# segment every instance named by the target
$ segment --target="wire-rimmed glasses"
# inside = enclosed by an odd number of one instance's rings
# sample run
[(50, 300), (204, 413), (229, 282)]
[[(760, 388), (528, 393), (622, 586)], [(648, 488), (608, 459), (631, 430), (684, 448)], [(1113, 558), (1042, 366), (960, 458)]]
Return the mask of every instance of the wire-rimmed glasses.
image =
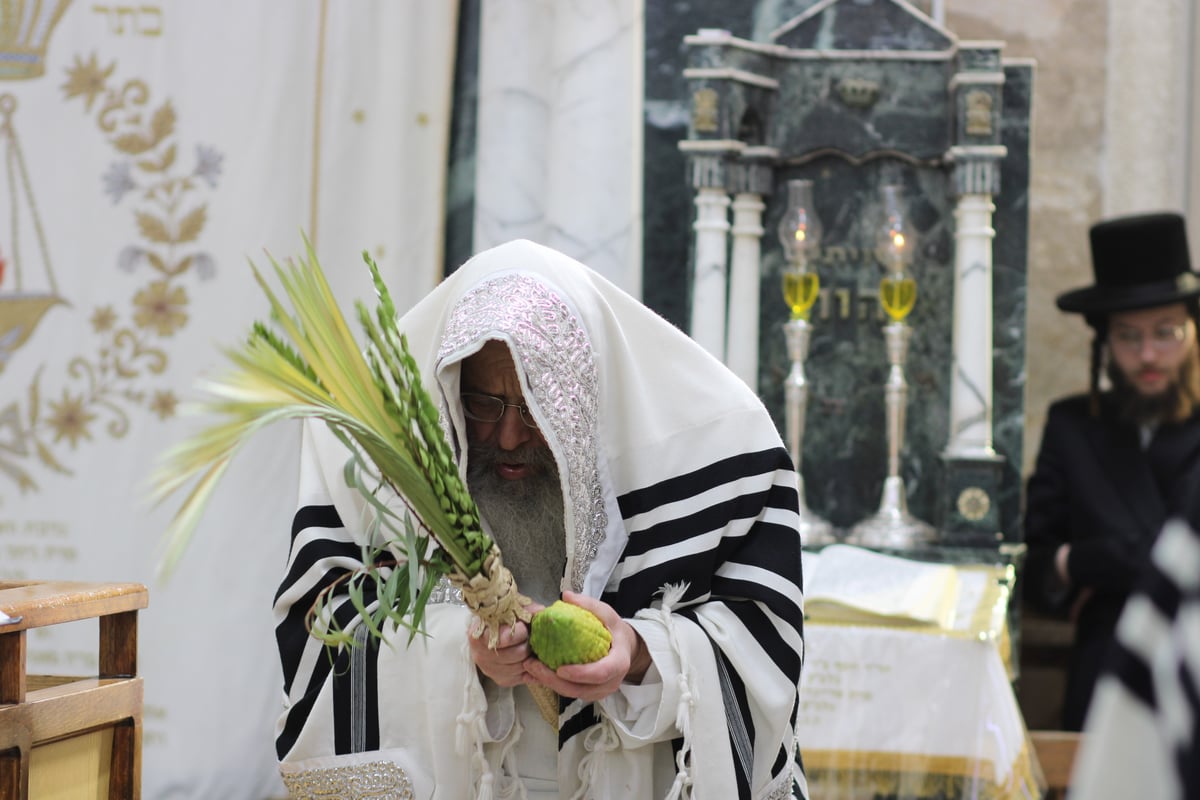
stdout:
[(509, 406), (517, 409), (523, 423), (530, 428), (538, 427), (528, 407), (523, 403), (508, 403), (505, 398), (484, 393), (470, 392), (462, 392), (461, 396), (463, 403), (464, 414), (467, 418), (475, 421), (493, 424), (500, 422)]

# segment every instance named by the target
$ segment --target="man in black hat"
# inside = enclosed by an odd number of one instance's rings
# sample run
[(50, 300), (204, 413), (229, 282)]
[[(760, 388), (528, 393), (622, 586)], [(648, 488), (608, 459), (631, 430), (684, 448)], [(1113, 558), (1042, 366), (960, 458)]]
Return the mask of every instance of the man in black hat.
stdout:
[[(1131, 588), (1147, 562), (1150, 548), (1168, 518), (1198, 516), (1190, 499), (1200, 491), (1200, 351), (1197, 346), (1197, 321), (1200, 317), (1200, 276), (1191, 271), (1184, 219), (1173, 213), (1116, 218), (1094, 225), (1089, 233), (1096, 284), (1064, 293), (1056, 301), (1061, 310), (1082, 314), (1094, 331), (1089, 392), (1056, 401), (1050, 406), (1035, 469), (1028, 483), (1024, 529), (1028, 550), (1025, 578), (1025, 596), (1040, 609), (1069, 617), (1076, 624), (1063, 711), (1063, 729), (1080, 731), (1102, 662), (1110, 647), (1116, 622)], [(1112, 385), (1102, 392), (1099, 379), (1103, 369)]]

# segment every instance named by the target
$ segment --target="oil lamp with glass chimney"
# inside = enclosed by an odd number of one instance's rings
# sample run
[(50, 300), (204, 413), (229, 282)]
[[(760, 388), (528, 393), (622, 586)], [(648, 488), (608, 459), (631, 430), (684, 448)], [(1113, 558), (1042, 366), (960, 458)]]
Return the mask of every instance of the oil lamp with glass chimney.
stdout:
[(915, 305), (917, 286), (910, 269), (918, 241), (901, 203), (900, 186), (890, 184), (881, 187), (883, 214), (875, 236), (875, 255), (884, 271), (879, 287), (880, 303), (888, 319), (883, 329), (890, 366), (885, 391), (888, 456), (887, 471), (878, 512), (852, 527), (847, 542), (867, 547), (904, 549), (930, 542), (936, 537), (933, 527), (911, 515), (908, 510), (904, 482), (900, 474), (900, 454), (903, 448), (907, 391), (904, 369), (911, 329), (906, 319)]
[(810, 314), (820, 289), (819, 278), (814, 263), (822, 235), (822, 228), (813, 203), (812, 180), (794, 179), (787, 182), (788, 205), (780, 220), (777, 231), (787, 261), (782, 278), (782, 295), (789, 309), (789, 319), (784, 326), (791, 367), (785, 382), (785, 409), (787, 442), (796, 469), (799, 492), (799, 524), (802, 546), (815, 546), (835, 542), (832, 525), (807, 507), (801, 466), (808, 388), (804, 367), (808, 352), (811, 332)]

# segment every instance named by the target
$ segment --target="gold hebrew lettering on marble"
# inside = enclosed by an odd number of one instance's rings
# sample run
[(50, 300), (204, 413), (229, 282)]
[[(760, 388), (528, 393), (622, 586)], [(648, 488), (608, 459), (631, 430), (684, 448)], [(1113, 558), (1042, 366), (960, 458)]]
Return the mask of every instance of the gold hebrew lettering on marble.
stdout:
[(974, 136), (991, 136), (993, 132), (992, 116), (993, 100), (991, 93), (981, 89), (976, 89), (967, 93), (965, 98), (966, 114), (966, 134)]
[(872, 319), (881, 321), (886, 317), (878, 300), (878, 290), (870, 288), (856, 290), (849, 287), (834, 288), (826, 286), (820, 289), (815, 307), (817, 319), (828, 320), (835, 317), (840, 320), (866, 321)]
[(857, 299), (858, 311), (858, 320), (864, 321), (870, 318), (873, 312), (875, 318), (879, 320), (883, 319), (884, 313), (882, 307), (879, 302), (879, 294), (877, 289), (864, 289), (859, 292)]
[(848, 248), (838, 245), (825, 248), (823, 252), (823, 257), (826, 262), (836, 265), (847, 264), (850, 257)]
[(716, 132), (719, 128), (719, 98), (717, 92), (710, 88), (702, 88), (693, 93), (692, 102), (692, 120), (693, 130), (697, 132)]
[(848, 319), (850, 314), (851, 289), (846, 288), (843, 288), (833, 291), (838, 303), (838, 311), (840, 319)]
[(868, 108), (875, 104), (879, 96), (881, 87), (879, 81), (863, 78), (844, 78), (838, 82), (837, 91), (840, 98), (845, 105), (855, 108)]

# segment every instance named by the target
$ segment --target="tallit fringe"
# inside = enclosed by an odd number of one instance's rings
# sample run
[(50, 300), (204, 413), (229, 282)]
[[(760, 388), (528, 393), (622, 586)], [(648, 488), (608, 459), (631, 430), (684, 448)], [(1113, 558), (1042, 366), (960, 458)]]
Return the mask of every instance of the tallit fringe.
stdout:
[(457, 717), (455, 742), (456, 752), (461, 756), (469, 757), (469, 768), (472, 782), (474, 786), (474, 797), (478, 800), (493, 800), (493, 790), (494, 776), (488, 763), (484, 751), (484, 734), (486, 723), (485, 719), (487, 704), (482, 688), (474, 675), (468, 673), (464, 685), (462, 709)]
[[(467, 676), (464, 687), (462, 708), (456, 722), (455, 749), (460, 756), (469, 756), (469, 768), (474, 790), (472, 797), (476, 800), (527, 800), (527, 790), (520, 778), (516, 761), (515, 748), (523, 732), (519, 719), (514, 718), (513, 731), (504, 741), (499, 760), (502, 773), (498, 778), (492, 770), (485, 753), (487, 700), (479, 681), (473, 676), (473, 669)], [(464, 656), (470, 661), (469, 648), (465, 648)]]
[(520, 800), (527, 800), (527, 790), (520, 776), (515, 751), (516, 746), (519, 741), (524, 730), (518, 717), (514, 713), (513, 732), (505, 741), (499, 760), (503, 774), (498, 779), (495, 792), (497, 800), (512, 800), (516, 797)]
[(600, 723), (589, 730), (584, 739), (584, 744), (587, 754), (581, 759), (576, 773), (580, 779), (580, 786), (569, 800), (583, 800), (589, 790), (601, 785), (608, 777), (608, 754), (620, 747), (620, 741), (614, 726), (606, 717), (601, 717)]
[(690, 762), (692, 721), (695, 701), (689, 677), (689, 668), (678, 640), (678, 633), (672, 612), (688, 587), (686, 583), (666, 584), (661, 588), (662, 598), (660, 608), (640, 611), (637, 617), (659, 619), (668, 633), (669, 642), (680, 663), (679, 678), (680, 699), (676, 711), (676, 726), (683, 738), (683, 743), (676, 756), (676, 777), (664, 800), (690, 800), (693, 796)]

